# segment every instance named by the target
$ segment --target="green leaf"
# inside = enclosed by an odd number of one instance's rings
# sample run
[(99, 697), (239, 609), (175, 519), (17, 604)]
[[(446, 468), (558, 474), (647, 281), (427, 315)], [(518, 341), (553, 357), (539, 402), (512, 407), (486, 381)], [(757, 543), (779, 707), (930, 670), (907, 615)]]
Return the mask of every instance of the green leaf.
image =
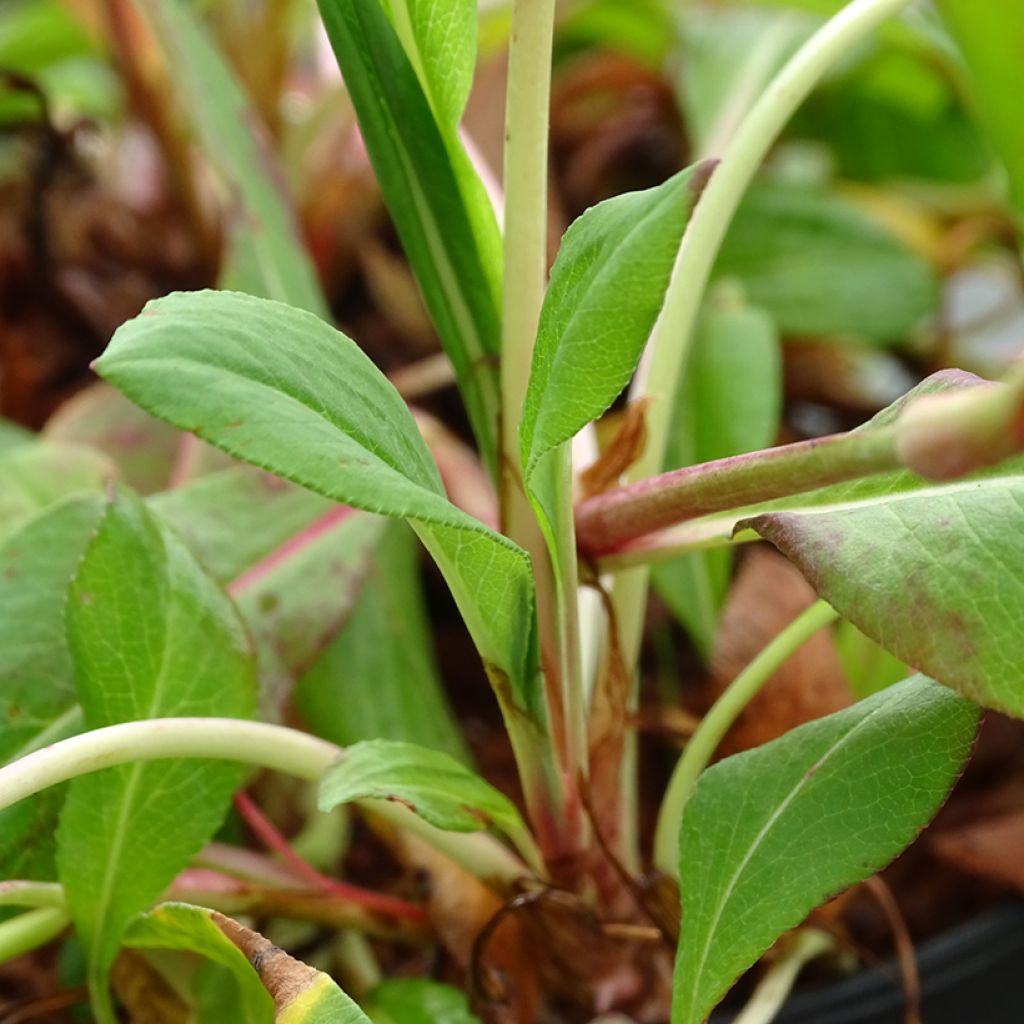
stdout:
[(227, 211), (228, 250), (225, 256), (221, 286), (283, 301), (328, 319), (329, 313), (311, 261), (301, 241), (295, 217), (281, 190), (279, 168), (247, 98), (227, 63), (209, 39), (192, 8), (181, 0), (135, 0), (137, 7), (151, 25), (154, 39), (163, 48), (169, 67), (176, 69), (174, 80), (184, 110), (228, 196)]
[[(0, 764), (10, 762), (42, 746), (72, 734), (81, 728), (72, 664), (65, 637), (64, 610), (67, 588), (103, 511), (103, 499), (97, 493), (67, 500), (42, 512), (0, 543), (0, 716)], [(65, 789), (61, 788), (47, 791), (0, 812), (0, 877), (47, 879), (56, 877), (53, 836)]]
[(328, 811), (340, 804), (368, 798), (395, 801), (404, 805), (436, 828), (454, 832), (475, 832), (493, 825), (514, 840), (525, 836), (526, 830), (518, 811), (508, 798), (453, 758), (440, 752), (400, 741), (370, 740), (350, 746), (325, 772), (320, 785), (319, 804), (321, 811)]
[(919, 675), (840, 712), (798, 728), (772, 743), (719, 762), (702, 776), (685, 810), (681, 833), (682, 924), (673, 1001), (672, 1024), (702, 1024), (730, 986), (783, 933), (799, 924), (814, 907), (883, 867), (914, 839), (944, 800), (970, 752), (980, 713), (978, 707)]
[(1024, 692), (1016, 650), (1020, 622), (1024, 611), (1024, 580), (1012, 569), (1019, 563), (1019, 539), (1024, 531), (1024, 460), (1015, 459), (997, 476), (988, 476), (887, 496), (879, 500), (793, 512), (774, 512), (755, 517), (746, 523), (788, 555), (822, 596), (863, 632), (904, 661), (984, 705), (1024, 718)]
[(374, 1024), (479, 1024), (479, 1018), (470, 1011), (467, 995), (451, 986), (425, 979), (402, 978), (386, 981), (374, 988), (367, 998), (366, 1009)]
[[(773, 320), (761, 310), (745, 305), (735, 288), (724, 282), (711, 292), (695, 332), (693, 349), (678, 392), (666, 456), (665, 470), (673, 469), (766, 448), (775, 441), (781, 413), (782, 370), (779, 340)], [(693, 639), (705, 660), (709, 657), (730, 574), (730, 557), (725, 551), (699, 552), (653, 567), (653, 584)]]
[(783, 11), (696, 5), (687, 5), (678, 12), (684, 57), (680, 62), (679, 91), (687, 127), (697, 152), (707, 155), (720, 155), (727, 141), (777, 72), (818, 26), (818, 19), (795, 15), (792, 10)]
[(804, 187), (758, 185), (750, 188), (724, 241), (715, 269), (716, 276), (734, 276), (742, 282), (751, 302), (771, 313), (782, 333), (815, 337), (824, 334), (855, 335), (879, 342), (902, 341), (936, 307), (938, 298), (937, 278), (933, 269), (880, 225), (844, 199)]
[[(497, 466), (499, 393), (496, 359), (500, 338), (501, 241), (495, 218), (481, 184), (456, 136), (454, 123), (438, 124), (418, 76), (379, 0), (319, 0), (320, 11), (346, 83), (381, 190), (444, 347), (451, 360), (483, 458), (493, 472)], [(456, 36), (455, 61), (465, 60), (466, 43), (459, 10), (445, 16), (442, 9), (457, 6), (421, 3), (409, 10), (434, 9), (441, 22), (451, 17)], [(435, 62), (449, 60), (450, 55), (432, 51), (422, 58), (428, 81), (440, 81)], [(450, 65), (455, 97), (464, 89), (465, 68)], [(442, 101), (450, 117), (453, 100)]]
[(217, 925), (215, 913), (209, 909), (182, 903), (163, 903), (132, 921), (124, 935), (124, 945), (135, 948), (186, 950), (200, 955), (228, 972), (234, 983), (234, 1024), (260, 1024), (274, 1020), (274, 1004), (245, 955)]
[[(171, 903), (162, 905), (133, 923), (127, 935), (128, 944), (145, 947), (193, 949), (228, 969), (237, 980), (250, 1014), (243, 1024), (263, 1024), (272, 1013), (275, 1024), (372, 1024), (369, 1020), (328, 976), (295, 960), (261, 935), (214, 911), (184, 904)], [(262, 986), (272, 999), (260, 999), (256, 990)]]
[(152, 418), (113, 388), (102, 382), (96, 382), (62, 405), (44, 428), (43, 437), (50, 441), (84, 445), (102, 452), (117, 466), (120, 479), (138, 493), (151, 494), (169, 486), (183, 435), (166, 424)]
[(707, 176), (707, 167), (686, 169), (655, 188), (619, 196), (591, 208), (572, 224), (562, 240), (541, 314), (521, 428), (521, 461), (527, 478), (532, 476), (540, 459), (606, 411), (630, 380), (662, 305), (680, 240), (692, 208)]
[(550, 550), (560, 592), (570, 585), (563, 567), (574, 559), (570, 467), (567, 444), (578, 431), (606, 411), (629, 381), (661, 309), (683, 230), (708, 173), (706, 168), (686, 169), (655, 188), (619, 196), (591, 208), (572, 224), (562, 240), (541, 313), (520, 430), (521, 460), (528, 493)]
[(101, 454), (85, 447), (44, 441), (39, 441), (9, 448), (0, 454), (0, 537), (7, 535), (32, 518), (35, 514), (62, 499), (83, 491), (100, 492), (114, 477), (114, 468)]
[(528, 556), (521, 549), (448, 503), (435, 465), (403, 400), (354, 343), (316, 318), (281, 304), (233, 293), (205, 292), (173, 295), (149, 304), (141, 315), (121, 327), (97, 365), (99, 372), (150, 412), (196, 434), (241, 459), (271, 471), (334, 500), (383, 515), (408, 518), (442, 569), (498, 692), (511, 731), (543, 733), (544, 712), (538, 683), (532, 580)]
[(300, 681), (295, 694), (296, 705), (313, 732), (342, 746), (375, 738), (407, 741), (444, 752), (465, 763), (468, 759), (465, 745), (445, 698), (434, 657), (412, 536), (405, 526), (395, 523), (387, 529), (374, 550), (367, 579), (342, 631)]
[(152, 495), (147, 504), (182, 537), (209, 573), (223, 586), (231, 583), (260, 561), (269, 557), (291, 539), (337, 507), (332, 501), (271, 474), (242, 465), (235, 466), (198, 477), (182, 486)]
[[(112, 499), (69, 590), (67, 620), (77, 686), (87, 729), (147, 718), (175, 716), (248, 716), (254, 707), (255, 673), (248, 639), (233, 606), (172, 533), (162, 529), (138, 498), (123, 490)], [(218, 827), (242, 773), (238, 765), (184, 760), (128, 765), (75, 779), (71, 784), (58, 831), (58, 866), (70, 912), (87, 953), (89, 983), (95, 1011), (101, 1022), (113, 1020), (106, 980), (127, 923), (155, 899)]]
[(1012, 194), (1019, 212), (1024, 209), (1024, 138), (1021, 133), (1019, 103), (1021, 84), (1020, 41), (1024, 36), (1024, 9), (1020, 5), (992, 0), (938, 0), (938, 8), (966, 59), (981, 120), (989, 130), (1009, 173)]
[[(269, 716), (278, 716), (296, 678), (309, 668), (346, 622), (362, 592), (371, 558), (388, 520), (338, 506), (236, 580), (230, 590), (256, 645), (264, 706)], [(378, 642), (391, 643), (394, 639), (377, 636)]]
[(437, 123), (454, 129), (460, 120), (471, 90), (475, 66), (477, 35), (476, 0), (449, 0), (445, 3), (438, 3), (434, 0), (385, 0), (398, 35), (428, 98)]

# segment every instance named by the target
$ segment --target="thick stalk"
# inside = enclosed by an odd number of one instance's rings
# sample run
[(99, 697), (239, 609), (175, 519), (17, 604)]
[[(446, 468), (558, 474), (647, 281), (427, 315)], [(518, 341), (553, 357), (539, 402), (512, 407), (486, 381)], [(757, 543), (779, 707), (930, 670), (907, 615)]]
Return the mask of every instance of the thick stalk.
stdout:
[[(290, 774), (316, 784), (328, 766), (344, 752), (341, 748), (297, 730), (269, 724), (224, 718), (166, 718), (124, 723), (90, 731), (43, 748), (0, 769), (0, 810), (40, 791), (84, 774), (127, 763), (165, 759), (198, 758), (232, 761)], [(468, 834), (441, 832), (398, 803), (381, 800), (358, 801), (365, 811), (401, 830), (412, 832), (481, 879), (504, 888), (529, 873), (526, 865), (500, 843), (483, 833)]]
[(719, 698), (694, 732), (674, 770), (661, 806), (655, 836), (654, 863), (659, 870), (672, 877), (678, 877), (679, 867), (678, 861), (679, 833), (683, 812), (699, 776), (707, 766), (725, 734), (741, 713), (774, 673), (814, 634), (837, 619), (838, 615), (828, 604), (819, 600), (802, 613), (764, 648), (736, 678)]
[[(509, 52), (504, 165), (505, 216), (503, 306), (501, 357), (501, 515), (504, 532), (531, 554), (536, 584), (539, 639), (551, 728), (561, 767), (561, 792), (549, 794), (559, 835), (557, 849), (545, 849), (547, 856), (561, 859), (577, 852), (583, 823), (575, 782), (586, 766), (580, 750), (582, 711), (579, 657), (567, 645), (578, 644), (577, 615), (577, 586), (575, 562), (560, 577), (552, 564), (544, 538), (526, 493), (521, 473), (519, 431), (547, 274), (547, 211), (550, 86), (555, 0), (514, 0)], [(566, 516), (569, 534), (563, 539), (572, 552), (571, 516)]]
[(632, 541), (685, 520), (802, 493), (826, 486), (900, 468), (894, 427), (834, 435), (713, 461), (654, 476), (597, 496), (581, 504), (575, 513), (579, 549), (590, 555), (606, 554)]

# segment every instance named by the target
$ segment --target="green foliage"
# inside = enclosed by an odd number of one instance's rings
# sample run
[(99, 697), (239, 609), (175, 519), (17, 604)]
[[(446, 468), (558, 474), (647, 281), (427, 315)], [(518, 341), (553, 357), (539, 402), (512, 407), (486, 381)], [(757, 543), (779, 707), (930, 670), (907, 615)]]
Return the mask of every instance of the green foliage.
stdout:
[(449, 755), (410, 743), (384, 740), (367, 740), (350, 746), (324, 775), (320, 789), (319, 805), (325, 812), (342, 803), (365, 799), (391, 800), (401, 803), (435, 827), (445, 831), (470, 832), (493, 826), (513, 838), (521, 839), (527, 832), (518, 811), (509, 799)]
[(372, 991), (367, 1001), (367, 1012), (374, 1024), (479, 1024), (479, 1019), (470, 1012), (467, 998), (462, 992), (450, 986), (424, 979), (395, 979), (381, 984)]
[(804, 186), (762, 184), (752, 187), (741, 205), (715, 266), (715, 274), (741, 280), (751, 302), (771, 314), (782, 333), (806, 336), (853, 335), (880, 343), (901, 341), (936, 307), (937, 283), (933, 268), (880, 225), (847, 201), (829, 193)]
[(729, 986), (783, 933), (799, 924), (810, 910), (841, 890), (871, 875), (897, 855), (916, 835), (940, 806), (970, 752), (980, 715), (977, 706), (919, 676), (837, 713), (800, 727), (772, 743), (721, 762), (704, 773), (685, 810), (680, 839), (680, 881), (683, 909), (672, 1024), (701, 1024)]
[[(465, 3), (441, 5), (412, 0), (392, 0), (392, 9), (406, 11), (415, 29), (405, 35), (416, 48), (413, 52), (422, 80), (378, 0), (320, 0), (321, 14), (348, 88), (380, 186), (444, 348), (452, 362), (483, 457), (492, 470), (497, 466), (498, 384), (493, 360), (500, 338), (500, 235), (485, 192), (456, 135), (456, 123), (476, 47), (466, 38)], [(452, 50), (442, 47), (443, 28), (452, 32)], [(430, 101), (434, 101), (444, 121), (435, 120)], [(432, 93), (424, 93), (424, 80)]]
[(99, 492), (114, 475), (113, 467), (102, 455), (89, 448), (44, 442), (16, 445), (0, 453), (0, 477), (5, 482), (0, 497), (0, 537), (8, 535), (39, 512), (63, 498), (85, 491)]
[(121, 327), (97, 366), (101, 373), (151, 413), (201, 437), (236, 456), (334, 499), (372, 512), (409, 519), (441, 568), (506, 707), (525, 713), (533, 729), (541, 729), (533, 633), (533, 593), (528, 558), (522, 550), (448, 502), (435, 465), (402, 399), (354, 343), (316, 318), (284, 305), (239, 294), (210, 292), (171, 296), (150, 304), (140, 316)]
[[(104, 509), (99, 494), (68, 499), (38, 514), (0, 544), (0, 641), (0, 763), (6, 763), (81, 729), (72, 659), (65, 638), (64, 609), (67, 587)], [(0, 875), (6, 878), (47, 879), (55, 877), (53, 834), (64, 790), (52, 790), (0, 812)]]
[[(173, 534), (162, 530), (138, 498), (122, 491), (112, 499), (77, 571), (69, 593), (67, 619), (77, 690), (87, 729), (121, 722), (179, 715), (247, 716), (254, 709), (254, 668), (249, 643), (234, 609)], [(217, 763), (178, 761), (128, 765), (77, 779), (70, 785), (58, 833), (58, 867), (72, 917), (87, 952), (92, 1003), (100, 1020), (114, 1020), (105, 981), (128, 922), (155, 899), (219, 825), (241, 776), (238, 767)]]
[(1024, 10), (1019, 5), (1002, 3), (997, 0), (939, 0), (938, 8), (964, 55), (980, 117), (988, 129), (1009, 175), (1011, 192), (1019, 214), (1024, 206), (1024, 143), (1019, 128), (1020, 65), (1019, 43), (1024, 31)]
[(124, 944), (132, 948), (182, 950), (198, 954), (217, 966), (230, 979), (237, 1024), (267, 1024), (275, 1018), (273, 1001), (244, 954), (215, 922), (213, 912), (206, 908), (180, 903), (163, 903), (133, 920), (124, 934)]
[[(733, 285), (723, 281), (709, 298), (696, 330), (691, 357), (681, 382), (666, 455), (666, 470), (741, 454), (770, 446), (777, 434), (781, 411), (782, 373), (779, 341), (774, 323), (764, 311), (745, 304)], [(653, 567), (653, 584), (692, 638), (705, 660), (709, 657), (721, 607), (727, 591), (731, 559), (726, 551), (699, 552)]]
[(211, 43), (192, 8), (181, 0), (134, 0), (151, 25), (171, 67), (181, 70), (175, 77), (183, 108), (229, 198), (226, 222), (229, 244), (221, 286), (279, 300), (325, 317), (328, 313), (309, 254), (301, 243), (294, 215), (280, 189), (280, 172), (249, 103), (224, 58)]
[(464, 762), (468, 760), (465, 743), (445, 699), (433, 653), (423, 596), (420, 589), (414, 540), (407, 528), (397, 523), (389, 526), (375, 547), (366, 580), (342, 630), (300, 681), (294, 698), (312, 732), (343, 746), (376, 738), (407, 741), (444, 752)]

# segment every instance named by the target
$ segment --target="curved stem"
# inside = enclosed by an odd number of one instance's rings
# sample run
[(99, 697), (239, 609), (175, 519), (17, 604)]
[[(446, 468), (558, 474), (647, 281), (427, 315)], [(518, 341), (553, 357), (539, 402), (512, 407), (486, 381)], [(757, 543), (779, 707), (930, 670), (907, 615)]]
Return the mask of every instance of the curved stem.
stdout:
[(0, 964), (39, 948), (58, 936), (67, 926), (70, 920), (66, 911), (56, 908), (42, 908), (23, 913), (9, 920), (0, 923)]
[[(326, 768), (344, 752), (340, 747), (297, 730), (269, 724), (226, 718), (166, 718), (124, 723), (87, 732), (46, 747), (0, 769), (0, 810), (37, 792), (80, 775), (131, 762), (183, 758), (200, 758), (238, 762), (282, 772), (317, 784)], [(414, 833), (482, 880), (504, 887), (530, 873), (529, 869), (509, 850), (485, 833), (449, 833), (435, 828), (399, 804), (383, 800), (357, 801), (365, 811), (403, 831)]]
[(685, 806), (700, 775), (707, 766), (723, 737), (740, 714), (780, 666), (815, 633), (836, 620), (839, 614), (823, 601), (819, 600), (799, 616), (766, 646), (735, 679), (719, 698), (694, 732), (671, 777), (659, 814), (655, 836), (654, 861), (657, 868), (667, 875), (678, 877), (678, 859), (679, 832)]
[[(692, 215), (681, 244), (661, 316), (630, 392), (631, 400), (653, 397), (647, 416), (647, 448), (627, 476), (631, 483), (662, 471), (673, 403), (687, 358), (700, 303), (718, 250), (745, 190), (785, 124), (822, 77), (850, 48), (912, 0), (854, 0), (821, 28), (796, 53), (764, 91), (727, 146)], [(623, 576), (616, 589), (623, 655), (635, 661), (649, 574), (643, 570)]]

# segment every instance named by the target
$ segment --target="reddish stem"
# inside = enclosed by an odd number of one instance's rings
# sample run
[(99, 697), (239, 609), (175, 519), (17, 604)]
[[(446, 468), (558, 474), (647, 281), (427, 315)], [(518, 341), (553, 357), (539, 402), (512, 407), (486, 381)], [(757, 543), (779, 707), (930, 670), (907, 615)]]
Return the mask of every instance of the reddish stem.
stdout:
[(333, 879), (319, 871), (300, 856), (245, 792), (237, 792), (234, 798), (235, 805), (247, 825), (256, 837), (269, 849), (280, 855), (296, 874), (321, 891), (364, 907), (369, 910), (408, 920), (420, 922), (426, 919), (425, 911), (419, 906), (398, 898), (379, 893)]

